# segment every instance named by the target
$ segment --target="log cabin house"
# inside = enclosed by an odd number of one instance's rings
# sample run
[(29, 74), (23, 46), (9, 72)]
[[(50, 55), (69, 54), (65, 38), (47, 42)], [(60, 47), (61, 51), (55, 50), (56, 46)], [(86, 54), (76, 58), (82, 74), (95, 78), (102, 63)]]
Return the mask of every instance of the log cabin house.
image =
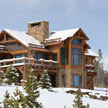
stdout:
[(43, 71), (43, 70), (47, 70), (49, 74), (51, 81), (53, 87), (69, 87), (67, 88), (74, 87), (78, 87), (90, 89), (93, 89), (94, 86), (93, 83), (94, 76), (96, 75), (95, 67), (93, 65), (93, 60), (95, 59), (96, 55), (92, 53), (89, 52), (91, 52), (90, 47), (87, 42), (89, 39), (86, 34), (85, 34), (81, 28), (72, 29), (60, 31), (56, 31), (49, 33), (49, 22), (45, 21), (42, 21), (38, 22), (32, 22), (28, 23), (28, 31), (27, 33), (14, 30), (5, 29), (1, 31), (0, 36), (0, 70), (3, 70), (5, 75), (7, 69), (11, 64), (17, 69), (20, 74), (20, 79), (25, 79), (26, 77), (26, 69), (28, 66), (32, 67), (35, 75), (39, 78)]

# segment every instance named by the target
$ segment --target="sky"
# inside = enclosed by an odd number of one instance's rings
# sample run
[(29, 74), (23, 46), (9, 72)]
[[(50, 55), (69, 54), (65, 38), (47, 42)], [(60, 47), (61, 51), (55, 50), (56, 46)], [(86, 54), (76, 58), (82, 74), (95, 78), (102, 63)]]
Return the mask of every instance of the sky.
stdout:
[(101, 49), (103, 54), (104, 61), (108, 66), (108, 45), (107, 47), (108, 39), (108, 32), (107, 34), (108, 28), (108, 0), (0, 0), (0, 30), (1, 32), (4, 28), (18, 30), (23, 31), (27, 31), (27, 24), (28, 22), (44, 20), (50, 22), (50, 31), (60, 30), (76, 28), (81, 27), (82, 29), (89, 38), (90, 39), (88, 43), (89, 43), (92, 49), (96, 52), (98, 52), (98, 49)]

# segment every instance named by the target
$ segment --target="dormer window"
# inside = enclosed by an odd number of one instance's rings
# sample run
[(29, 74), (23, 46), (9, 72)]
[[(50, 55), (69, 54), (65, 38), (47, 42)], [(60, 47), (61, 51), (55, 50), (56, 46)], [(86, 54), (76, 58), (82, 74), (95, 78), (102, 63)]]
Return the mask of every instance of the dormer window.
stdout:
[(78, 45), (82, 45), (82, 41), (78, 39), (74, 39), (70, 42), (73, 44)]

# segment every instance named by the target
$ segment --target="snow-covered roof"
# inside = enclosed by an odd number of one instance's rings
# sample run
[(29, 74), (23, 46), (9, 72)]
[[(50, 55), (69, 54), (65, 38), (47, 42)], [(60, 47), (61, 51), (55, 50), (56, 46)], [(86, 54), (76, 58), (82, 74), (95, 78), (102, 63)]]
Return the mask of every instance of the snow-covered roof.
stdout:
[(33, 37), (27, 34), (25, 33), (27, 32), (22, 32), (14, 30), (5, 29), (3, 29), (15, 38), (24, 44), (24, 45), (29, 46), (29, 42), (30, 43), (38, 45), (41, 45), (40, 42)]
[(69, 37), (75, 36), (73, 35), (81, 28), (77, 28), (75, 29), (71, 29), (59, 31), (55, 31), (50, 33), (50, 38), (49, 36), (48, 40), (53, 39), (61, 38), (61, 40), (64, 40), (68, 38)]
[(90, 56), (94, 56), (98, 57), (98, 54), (91, 49), (87, 49), (89, 50), (84, 54)]

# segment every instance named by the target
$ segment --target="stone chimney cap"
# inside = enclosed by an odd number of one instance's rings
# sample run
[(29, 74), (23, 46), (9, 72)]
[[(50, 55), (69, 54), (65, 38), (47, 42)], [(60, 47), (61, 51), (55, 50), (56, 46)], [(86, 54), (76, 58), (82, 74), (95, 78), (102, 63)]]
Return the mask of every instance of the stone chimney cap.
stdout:
[(28, 22), (28, 24), (38, 23), (43, 22), (45, 22), (50, 23), (47, 21), (34, 21), (32, 22)]

